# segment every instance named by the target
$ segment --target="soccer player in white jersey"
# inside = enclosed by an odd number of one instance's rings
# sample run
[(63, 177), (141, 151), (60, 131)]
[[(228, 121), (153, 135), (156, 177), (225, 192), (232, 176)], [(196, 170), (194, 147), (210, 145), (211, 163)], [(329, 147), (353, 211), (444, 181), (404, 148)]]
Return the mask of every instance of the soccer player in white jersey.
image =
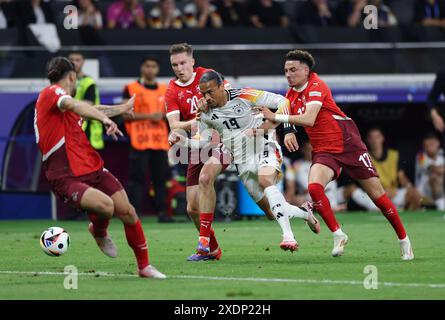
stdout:
[[(224, 145), (231, 153), (240, 178), (251, 196), (265, 212), (271, 212), (283, 230), (283, 239), (280, 245), (281, 249), (294, 251), (298, 249), (298, 245), (291, 228), (289, 219), (296, 217), (305, 219), (312, 231), (316, 233), (320, 232), (319, 222), (312, 214), (311, 206), (307, 204), (302, 208), (289, 205), (276, 185), (282, 177), (281, 167), (282, 161), (281, 148), (274, 138), (274, 134), (265, 136), (255, 133), (256, 129), (263, 124), (263, 121), (252, 108), (258, 106), (266, 106), (274, 109), (278, 109), (285, 113), (288, 107), (288, 100), (282, 96), (269, 92), (251, 89), (225, 89), (223, 79), (220, 74), (214, 71), (207, 71), (202, 76), (199, 83), (200, 90), (204, 98), (199, 102), (206, 105), (209, 110), (200, 115), (199, 124), (200, 140), (189, 139), (176, 133), (171, 133), (170, 142), (183, 144), (194, 149), (201, 148), (210, 143), (212, 128), (218, 132)], [(201, 228), (204, 224), (209, 230), (213, 221), (213, 215), (215, 204), (212, 188), (202, 187), (200, 191), (209, 195), (200, 198), (205, 200), (200, 202), (201, 216)], [(210, 238), (201, 230), (197, 250), (201, 255), (209, 252), (208, 242)]]

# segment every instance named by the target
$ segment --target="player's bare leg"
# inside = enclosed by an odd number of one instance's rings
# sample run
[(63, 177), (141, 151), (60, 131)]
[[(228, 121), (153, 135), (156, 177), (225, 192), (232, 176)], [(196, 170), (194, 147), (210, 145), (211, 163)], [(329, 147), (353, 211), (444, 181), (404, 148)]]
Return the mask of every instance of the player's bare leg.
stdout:
[(222, 253), (216, 240), (212, 226), (214, 216), (214, 212), (216, 204), (216, 193), (214, 187), (215, 180), (222, 170), (222, 166), (219, 160), (213, 157), (211, 157), (204, 165), (200, 172), (199, 181), (198, 194), (200, 215), (199, 239), (198, 243), (197, 254), (190, 256), (187, 260), (192, 261), (220, 259)]
[(117, 249), (111, 238), (106, 231), (114, 211), (114, 205), (112, 199), (100, 190), (90, 187), (83, 194), (80, 204), (82, 208), (88, 212), (88, 216), (91, 222), (88, 227), (89, 232), (91, 233), (102, 252), (106, 255), (113, 258), (118, 255)]
[(414, 259), (414, 255), (412, 249), (411, 244), (399, 215), (395, 206), (386, 194), (384, 189), (380, 181), (376, 176), (371, 178), (362, 180), (358, 180), (362, 187), (387, 219), (390, 222), (398, 237), (401, 250), (401, 256), (403, 260), (410, 260)]
[(314, 163), (311, 168), (309, 174), (309, 181), (308, 190), (313, 202), (314, 209), (319, 213), (332, 233), (333, 233), (334, 247), (333, 245), (332, 256), (335, 257), (341, 256), (344, 252), (344, 248), (348, 241), (348, 237), (341, 229), (336, 219), (328, 198), (325, 193), (325, 186), (333, 179), (335, 175), (333, 170), (327, 166), (319, 163)]
[(148, 249), (143, 229), (134, 207), (129, 202), (126, 192), (122, 189), (111, 196), (114, 204), (114, 210), (118, 218), (123, 222), (127, 241), (129, 245), (133, 250), (137, 260), (139, 276), (148, 278), (163, 279), (167, 277), (157, 270), (153, 266), (149, 264)]

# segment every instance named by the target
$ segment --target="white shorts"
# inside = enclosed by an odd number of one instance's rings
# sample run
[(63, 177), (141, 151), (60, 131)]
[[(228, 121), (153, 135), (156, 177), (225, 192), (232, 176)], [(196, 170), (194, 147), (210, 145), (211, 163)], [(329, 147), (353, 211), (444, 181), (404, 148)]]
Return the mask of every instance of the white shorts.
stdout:
[(268, 140), (265, 140), (266, 142), (262, 151), (254, 155), (249, 163), (235, 164), (236, 169), (240, 178), (253, 200), (257, 203), (264, 197), (264, 193), (259, 184), (258, 177), (258, 172), (261, 167), (272, 167), (279, 172), (279, 179), (282, 179), (282, 169), (281, 169), (283, 160), (281, 148), (279, 144), (273, 138)]

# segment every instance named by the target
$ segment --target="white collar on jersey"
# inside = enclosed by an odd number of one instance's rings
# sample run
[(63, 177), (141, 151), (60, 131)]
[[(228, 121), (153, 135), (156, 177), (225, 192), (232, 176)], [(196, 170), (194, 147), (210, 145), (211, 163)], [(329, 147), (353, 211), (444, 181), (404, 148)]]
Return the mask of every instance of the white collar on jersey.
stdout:
[(196, 72), (193, 72), (192, 78), (189, 81), (185, 83), (180, 82), (179, 79), (174, 82), (179, 86), (184, 87), (191, 85), (190, 84), (194, 81), (196, 76)]
[(303, 86), (298, 89), (297, 90), (294, 86), (293, 89), (294, 91), (301, 92), (306, 89), (306, 88), (308, 84), (308, 82), (306, 82)]

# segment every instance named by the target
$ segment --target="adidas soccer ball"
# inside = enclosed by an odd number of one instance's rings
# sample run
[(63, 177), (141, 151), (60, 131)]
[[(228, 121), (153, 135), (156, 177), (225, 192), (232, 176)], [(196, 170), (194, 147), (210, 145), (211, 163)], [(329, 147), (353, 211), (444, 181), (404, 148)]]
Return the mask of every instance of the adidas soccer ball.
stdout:
[(40, 241), (40, 245), (43, 251), (47, 254), (51, 256), (59, 256), (63, 254), (68, 250), (70, 243), (70, 239), (69, 235), (63, 228), (57, 227), (50, 227), (41, 234)]

